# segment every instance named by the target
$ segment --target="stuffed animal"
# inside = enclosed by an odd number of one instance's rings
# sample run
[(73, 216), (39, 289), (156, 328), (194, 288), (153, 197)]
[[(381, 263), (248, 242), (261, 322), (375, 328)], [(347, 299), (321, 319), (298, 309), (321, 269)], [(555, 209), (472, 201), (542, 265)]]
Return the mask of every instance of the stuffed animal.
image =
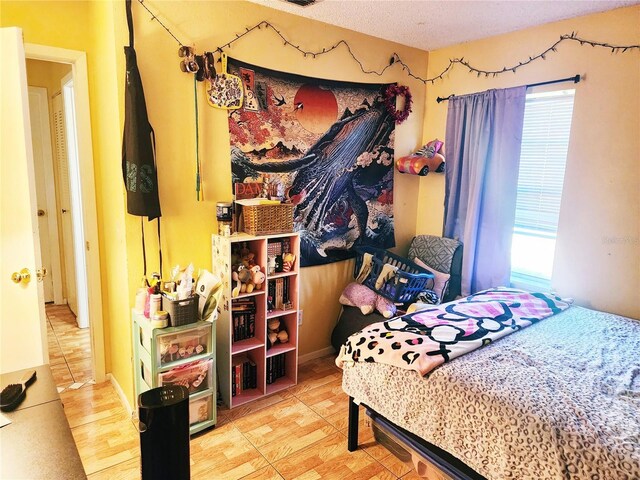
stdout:
[(272, 347), (277, 342), (283, 343), (287, 343), (289, 338), (287, 333), (282, 324), (279, 318), (273, 318), (268, 320), (267, 325), (268, 329), (267, 340), (268, 338), (267, 347), (268, 349)]
[(283, 272), (287, 272), (292, 271), (296, 256), (294, 254), (290, 253), (284, 253), (283, 256), (283, 266), (282, 268)]
[(266, 278), (265, 274), (261, 271), (260, 266), (254, 265), (250, 270), (251, 274), (251, 278), (250, 282), (253, 286), (253, 289), (260, 290)]
[(344, 290), (339, 300), (341, 304), (354, 307), (358, 307), (365, 316), (376, 310), (386, 318), (390, 318), (394, 316), (396, 312), (396, 307), (394, 303), (365, 286), (355, 282), (351, 282)]
[(343, 305), (357, 307), (361, 310), (362, 314), (367, 315), (374, 311), (377, 298), (377, 294), (367, 287), (358, 283), (352, 282), (345, 287), (345, 289), (340, 297), (339, 302)]
[(259, 290), (262, 286), (266, 278), (264, 273), (261, 271), (260, 266), (254, 264), (251, 268), (247, 268), (244, 264), (235, 265), (232, 275), (232, 280), (238, 284), (232, 289), (232, 297), (236, 297), (241, 293), (251, 293), (255, 290)]
[(251, 280), (252, 276), (252, 272), (241, 264), (234, 267), (232, 274), (232, 280), (238, 283), (233, 289), (232, 292), (232, 297), (237, 297), (241, 293), (247, 292), (247, 285)]

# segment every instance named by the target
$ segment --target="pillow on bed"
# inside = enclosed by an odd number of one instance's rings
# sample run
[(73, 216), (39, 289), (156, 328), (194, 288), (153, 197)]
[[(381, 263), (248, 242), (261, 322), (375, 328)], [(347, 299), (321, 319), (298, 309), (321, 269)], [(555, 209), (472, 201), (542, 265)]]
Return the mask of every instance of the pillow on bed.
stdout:
[(440, 272), (430, 267), (418, 258), (417, 257), (412, 261), (417, 265), (425, 269), (434, 275), (432, 290), (437, 294), (440, 299), (444, 298), (444, 297), (447, 292), (450, 278), (450, 274)]

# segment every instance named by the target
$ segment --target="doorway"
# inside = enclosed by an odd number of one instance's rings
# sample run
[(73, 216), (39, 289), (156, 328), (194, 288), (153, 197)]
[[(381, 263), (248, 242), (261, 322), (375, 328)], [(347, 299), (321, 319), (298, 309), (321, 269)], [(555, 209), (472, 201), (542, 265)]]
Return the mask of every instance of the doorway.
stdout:
[(38, 154), (43, 152), (45, 167), (42, 172), (44, 189), (36, 186), (38, 201), (38, 225), (43, 224), (44, 232), (40, 234), (43, 263), (48, 272), (43, 281), (45, 292), (49, 361), (60, 386), (76, 388), (89, 381), (103, 382), (105, 377), (104, 340), (103, 334), (97, 230), (86, 60), (84, 52), (35, 45), (25, 44), (31, 111), (32, 87), (40, 87), (39, 113), (31, 120), (35, 163), (39, 162)]
[(86, 271), (84, 266), (82, 205), (78, 174), (77, 139), (74, 102), (74, 84), (71, 64), (26, 59), (36, 192), (38, 227), (40, 231), (40, 246), (42, 265), (46, 273), (42, 280), (43, 284), (49, 353), (49, 360), (55, 381), (60, 391), (69, 387), (81, 385), (93, 380), (91, 347), (87, 306)]

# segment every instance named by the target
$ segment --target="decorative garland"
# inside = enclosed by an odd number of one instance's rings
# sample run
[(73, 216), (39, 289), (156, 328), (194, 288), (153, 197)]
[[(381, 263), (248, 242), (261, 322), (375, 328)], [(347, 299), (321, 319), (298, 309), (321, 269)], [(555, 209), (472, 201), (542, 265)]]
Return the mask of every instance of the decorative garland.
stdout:
[[(387, 110), (394, 119), (397, 124), (400, 124), (406, 120), (411, 112), (412, 96), (408, 87), (406, 86), (401, 86), (394, 84), (392, 84), (387, 86), (384, 92), (384, 103)], [(401, 111), (396, 109), (396, 104), (397, 96), (404, 96), (404, 107)]]
[[(557, 41), (541, 52), (511, 66), (506, 66), (498, 70), (487, 70), (475, 67), (463, 58), (450, 59), (447, 67), (439, 74), (431, 78), (423, 78), (413, 73), (411, 69), (400, 57), (397, 53), (393, 53), (388, 64), (378, 71), (365, 69), (363, 64), (353, 52), (349, 44), (345, 40), (341, 40), (331, 46), (320, 51), (308, 51), (289, 41), (282, 33), (268, 21), (264, 20), (251, 27), (247, 27), (241, 34), (235, 34), (235, 38), (216, 48), (216, 51), (221, 52), (245, 36), (264, 27), (272, 30), (280, 37), (284, 45), (295, 49), (306, 57), (315, 57), (331, 52), (343, 44), (349, 54), (358, 65), (363, 73), (382, 76), (388, 68), (395, 64), (400, 64), (407, 75), (425, 84), (429, 83), (434, 84), (435, 81), (440, 80), (457, 64), (464, 66), (469, 72), (474, 73), (479, 77), (482, 75), (495, 77), (508, 72), (515, 73), (517, 69), (538, 60), (545, 60), (547, 54), (557, 51), (557, 46), (566, 41), (578, 42), (582, 46), (587, 45), (610, 49), (612, 54), (634, 50), (640, 51), (640, 45), (615, 45), (604, 42), (598, 42), (578, 37), (577, 32), (561, 35)], [(149, 13), (152, 21), (156, 20), (182, 47), (182, 43), (146, 6), (143, 0), (137, 0)]]

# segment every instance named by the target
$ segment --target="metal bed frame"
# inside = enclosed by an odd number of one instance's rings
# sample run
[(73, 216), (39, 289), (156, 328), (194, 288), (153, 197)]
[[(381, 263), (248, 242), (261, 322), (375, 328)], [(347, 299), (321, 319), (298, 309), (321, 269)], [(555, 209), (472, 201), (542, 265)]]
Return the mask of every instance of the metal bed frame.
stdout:
[[(452, 455), (391, 422), (371, 408), (363, 404), (369, 416), (377, 423), (385, 429), (392, 432), (396, 437), (421, 455), (445, 474), (456, 480), (486, 480), (486, 479)], [(348, 450), (352, 452), (358, 449), (359, 406), (355, 401), (353, 397), (349, 397), (348, 442)]]

